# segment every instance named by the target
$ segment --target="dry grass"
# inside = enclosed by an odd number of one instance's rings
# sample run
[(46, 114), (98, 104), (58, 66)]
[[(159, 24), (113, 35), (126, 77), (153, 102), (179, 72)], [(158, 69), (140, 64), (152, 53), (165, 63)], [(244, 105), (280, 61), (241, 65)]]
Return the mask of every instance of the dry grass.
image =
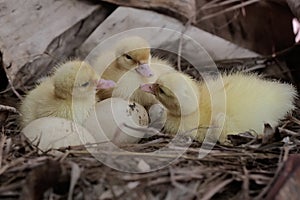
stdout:
[[(0, 199), (16, 199), (21, 196), (25, 199), (41, 199), (43, 195), (45, 199), (65, 199), (69, 195), (76, 199), (134, 199), (138, 198), (147, 199), (228, 199), (255, 198), (260, 199), (265, 196), (272, 183), (290, 154), (298, 153), (300, 137), (298, 133), (299, 125), (297, 120), (293, 118), (287, 121), (289, 128), (278, 129), (278, 138), (272, 136), (269, 142), (247, 136), (239, 136), (232, 139), (242, 144), (233, 147), (216, 145), (210, 153), (204, 158), (198, 158), (198, 154), (201, 144), (194, 142), (183, 155), (165, 168), (152, 172), (135, 174), (122, 172), (109, 168), (94, 158), (82, 147), (69, 147), (61, 150), (65, 154), (56, 157), (46, 154), (38, 155), (36, 149), (26, 142), (23, 137), (18, 131), (5, 134), (5, 130), (14, 130), (13, 124), (3, 127), (0, 143), (1, 154), (0, 173)], [(171, 140), (167, 137), (156, 136), (137, 144), (127, 145), (123, 147), (130, 152), (124, 154), (113, 151), (107, 151), (113, 164), (121, 168), (128, 167), (143, 170), (136, 160), (140, 158), (144, 160), (146, 164), (150, 165), (163, 159), (173, 157), (172, 153), (165, 153), (159, 157), (151, 152), (164, 146)], [(280, 142), (284, 138), (289, 137), (289, 142)], [(69, 190), (72, 184), (75, 190)], [(125, 167), (124, 163), (131, 163)], [(43, 194), (47, 190), (49, 191)]]

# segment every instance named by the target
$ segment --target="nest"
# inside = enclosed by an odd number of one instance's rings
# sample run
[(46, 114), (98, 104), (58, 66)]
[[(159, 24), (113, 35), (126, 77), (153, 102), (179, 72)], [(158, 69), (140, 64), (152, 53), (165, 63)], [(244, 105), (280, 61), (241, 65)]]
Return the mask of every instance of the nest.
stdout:
[[(229, 137), (234, 146), (215, 145), (205, 157), (199, 157), (200, 148), (209, 148), (196, 141), (192, 141), (187, 149), (177, 158), (172, 151), (166, 151), (158, 156), (154, 151), (166, 146), (173, 139), (166, 135), (158, 135), (143, 139), (140, 143), (120, 146), (127, 151), (127, 154), (109, 149), (105, 149), (109, 163), (117, 168), (126, 170), (135, 169), (141, 173), (128, 173), (113, 169), (101, 162), (93, 156), (82, 146), (72, 146), (60, 149), (63, 154), (59, 156), (50, 155), (46, 152), (39, 153), (37, 148), (31, 145), (20, 132), (18, 124), (18, 113), (14, 106), (0, 106), (0, 121), (1, 127), (0, 150), (0, 199), (119, 199), (231, 199), (257, 199), (266, 198), (279, 175), (285, 163), (292, 154), (297, 154), (300, 149), (300, 121), (298, 120), (299, 110), (297, 110), (276, 128), (265, 124), (265, 134), (261, 139), (250, 133), (242, 133), (238, 135)], [(282, 78), (282, 74), (286, 75), (283, 79), (290, 80), (289, 73), (282, 73), (282, 66), (278, 67), (272, 58), (254, 58), (246, 60), (230, 60), (217, 62), (221, 70), (259, 70), (255, 67), (259, 61), (264, 66), (258, 69), (268, 76)], [(196, 78), (200, 78), (191, 65), (182, 59), (180, 69)], [(10, 98), (10, 102), (19, 102), (18, 97), (10, 90), (9, 90), (0, 94), (1, 103)], [(165, 161), (174, 157), (172, 162), (160, 169), (145, 173), (144, 172), (152, 168), (156, 162)], [(171, 60), (178, 60), (162, 52), (156, 52)], [(171, 148), (178, 150), (183, 147), (175, 145)]]

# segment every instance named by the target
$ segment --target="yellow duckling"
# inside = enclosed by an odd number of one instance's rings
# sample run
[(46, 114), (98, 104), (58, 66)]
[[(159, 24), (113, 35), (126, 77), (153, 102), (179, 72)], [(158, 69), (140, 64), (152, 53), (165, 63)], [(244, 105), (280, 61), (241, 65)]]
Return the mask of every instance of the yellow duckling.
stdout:
[(140, 84), (154, 82), (160, 75), (175, 70), (168, 62), (155, 57), (151, 58), (150, 47), (147, 41), (140, 37), (136, 36), (133, 36), (120, 40), (117, 44), (114, 51), (107, 52), (97, 57), (97, 58), (94, 64), (95, 69), (99, 72), (102, 70), (98, 67), (107, 66), (101, 77), (115, 81), (117, 84), (114, 89), (98, 92), (98, 95), (105, 99), (111, 97), (119, 97), (128, 100), (134, 101), (144, 106), (149, 106), (157, 102), (155, 98), (139, 89)]
[(294, 105), (294, 100), (296, 96), (296, 90), (292, 85), (266, 80), (254, 74), (243, 74), (241, 73), (225, 75), (220, 78), (210, 78), (204, 82), (199, 83), (193, 80), (188, 76), (182, 73), (176, 72), (160, 76), (155, 84), (145, 84), (141, 86), (142, 90), (153, 94), (167, 109), (167, 120), (164, 129), (171, 134), (175, 134), (178, 132), (187, 132), (193, 129), (198, 128), (197, 130), (191, 132), (196, 139), (202, 142), (210, 129), (213, 134), (215, 128), (219, 128), (221, 135), (217, 136), (220, 142), (224, 143), (228, 134), (236, 134), (247, 131), (253, 130), (258, 134), (263, 134), (264, 123), (268, 123), (272, 126), (278, 125), (280, 119), (284, 118), (286, 114), (296, 107)]
[(53, 75), (44, 79), (37, 87), (28, 93), (21, 105), (20, 109), (22, 116), (21, 123), (23, 127), (30, 123), (32, 121), (38, 118), (51, 116), (65, 118), (74, 121), (82, 125), (88, 116), (90, 110), (94, 106), (96, 99), (95, 95), (97, 87), (102, 88), (109, 88), (114, 86), (114, 82), (101, 79), (99, 82), (99, 77), (92, 67), (86, 63), (81, 61), (69, 61), (57, 67)]

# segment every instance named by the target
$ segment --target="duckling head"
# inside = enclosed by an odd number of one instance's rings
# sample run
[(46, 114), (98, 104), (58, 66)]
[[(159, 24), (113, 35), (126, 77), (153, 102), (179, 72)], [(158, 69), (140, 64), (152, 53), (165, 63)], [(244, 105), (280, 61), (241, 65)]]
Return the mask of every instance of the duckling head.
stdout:
[(181, 73), (175, 72), (173, 73), (165, 74), (161, 76), (157, 79), (156, 83), (152, 84), (145, 84), (141, 85), (141, 89), (146, 92), (151, 93), (156, 96), (157, 99), (168, 109), (169, 113), (179, 116), (180, 115), (188, 115), (194, 112), (198, 109), (199, 90), (196, 83), (191, 78)]
[(57, 67), (53, 77), (55, 95), (59, 98), (65, 99), (80, 98), (88, 98), (95, 94), (97, 86), (99, 83), (100, 78), (94, 70), (90, 65), (84, 62), (80, 61), (69, 61)]
[(142, 76), (146, 77), (150, 77), (154, 75), (150, 67), (149, 63), (151, 58), (150, 49), (148, 42), (142, 38), (137, 36), (132, 36), (121, 40), (117, 45), (116, 50), (116, 54), (117, 60), (116, 60), (118, 67), (127, 71), (130, 70), (135, 69), (137, 73), (138, 73)]

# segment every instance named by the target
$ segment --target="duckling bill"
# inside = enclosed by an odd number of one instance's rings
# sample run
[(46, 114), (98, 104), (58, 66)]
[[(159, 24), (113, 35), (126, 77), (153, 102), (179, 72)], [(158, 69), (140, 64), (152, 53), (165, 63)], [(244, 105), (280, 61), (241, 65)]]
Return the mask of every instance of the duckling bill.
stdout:
[[(158, 102), (152, 95), (146, 93), (139, 89), (140, 84), (154, 82), (159, 75), (170, 71), (174, 71), (174, 68), (167, 62), (161, 59), (151, 56), (151, 49), (149, 43), (143, 38), (136, 36), (132, 36), (130, 37), (124, 38), (117, 42), (117, 43), (113, 50), (105, 52), (95, 58), (94, 66), (99, 72), (103, 71), (102, 78), (115, 81), (117, 84), (114, 89), (103, 91), (99, 90), (98, 94), (100, 99), (104, 99), (112, 97), (117, 97), (136, 102), (147, 107)], [(107, 66), (108, 68), (102, 69), (103, 66)]]

